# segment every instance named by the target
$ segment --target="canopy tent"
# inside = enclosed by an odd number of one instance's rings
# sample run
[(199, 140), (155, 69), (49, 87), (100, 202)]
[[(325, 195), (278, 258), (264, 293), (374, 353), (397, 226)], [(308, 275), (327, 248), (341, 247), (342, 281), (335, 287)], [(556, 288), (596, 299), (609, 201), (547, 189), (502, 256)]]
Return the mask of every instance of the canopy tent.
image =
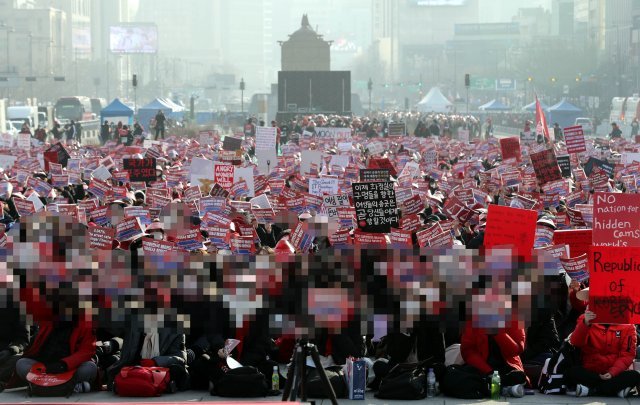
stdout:
[(508, 111), (512, 108), (508, 106), (496, 99), (494, 99), (489, 102), (479, 107), (479, 110), (491, 112)]
[(451, 112), (453, 108), (453, 104), (443, 95), (439, 88), (433, 87), (422, 100), (418, 103), (416, 107), (418, 112), (427, 112), (444, 113)]
[[(536, 103), (534, 100), (533, 102), (523, 107), (523, 110), (534, 112), (536, 111)], [(541, 101), (540, 104), (541, 106), (543, 111), (547, 111), (549, 107)]]
[(157, 98), (138, 110), (138, 121), (148, 130), (150, 121), (155, 117), (159, 110), (162, 110), (165, 116), (171, 119), (180, 120), (184, 117), (183, 108), (165, 99)]
[(569, 127), (575, 124), (575, 119), (581, 117), (583, 114), (583, 110), (575, 106), (563, 99), (563, 100), (553, 106), (548, 108), (548, 124), (550, 127), (555, 123), (559, 124), (561, 128)]
[(133, 122), (134, 110), (120, 101), (117, 97), (107, 106), (100, 111), (101, 121), (102, 123), (107, 119), (116, 123), (120, 121), (126, 125), (131, 125)]

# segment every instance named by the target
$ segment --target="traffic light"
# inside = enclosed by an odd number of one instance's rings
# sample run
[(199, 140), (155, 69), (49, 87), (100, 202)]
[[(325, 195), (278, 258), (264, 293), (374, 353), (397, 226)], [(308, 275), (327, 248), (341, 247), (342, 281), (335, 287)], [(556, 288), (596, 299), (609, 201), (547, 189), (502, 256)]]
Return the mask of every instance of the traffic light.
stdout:
[(465, 74), (465, 87), (470, 87), (470, 74)]
[(137, 87), (138, 83), (137, 79), (137, 75), (135, 74), (133, 74), (132, 83), (133, 87)]

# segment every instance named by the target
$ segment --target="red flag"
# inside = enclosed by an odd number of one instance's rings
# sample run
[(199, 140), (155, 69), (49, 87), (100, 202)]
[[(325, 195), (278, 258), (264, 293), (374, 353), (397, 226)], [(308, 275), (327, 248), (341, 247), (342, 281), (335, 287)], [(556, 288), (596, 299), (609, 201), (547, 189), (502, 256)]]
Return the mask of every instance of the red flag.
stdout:
[(551, 140), (546, 118), (536, 94), (535, 96), (536, 106), (536, 134), (544, 134), (546, 141), (551, 142)]

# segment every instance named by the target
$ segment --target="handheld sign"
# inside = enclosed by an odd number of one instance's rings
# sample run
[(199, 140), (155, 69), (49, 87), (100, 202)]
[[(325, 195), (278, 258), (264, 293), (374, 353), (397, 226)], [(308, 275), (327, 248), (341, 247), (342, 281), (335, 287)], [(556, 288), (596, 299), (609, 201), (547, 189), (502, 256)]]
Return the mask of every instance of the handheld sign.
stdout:
[(393, 188), (393, 182), (374, 182), (370, 183), (356, 183), (352, 184), (353, 196), (356, 212), (358, 227), (363, 231), (369, 233), (388, 233), (392, 227), (398, 229), (399, 218), (397, 207), (395, 192)]
[(130, 181), (151, 182), (156, 180), (156, 158), (134, 159), (128, 159), (123, 159), (123, 169), (129, 173)]
[(617, 246), (640, 247), (640, 195), (636, 194), (608, 193), (598, 193), (594, 194), (593, 221), (593, 246)]
[(531, 258), (531, 251), (534, 245), (537, 219), (537, 211), (513, 208), (495, 205), (491, 204), (488, 209), (487, 220), (484, 241), (484, 246), (488, 248), (496, 246), (510, 245), (516, 247), (521, 255), (527, 258)]

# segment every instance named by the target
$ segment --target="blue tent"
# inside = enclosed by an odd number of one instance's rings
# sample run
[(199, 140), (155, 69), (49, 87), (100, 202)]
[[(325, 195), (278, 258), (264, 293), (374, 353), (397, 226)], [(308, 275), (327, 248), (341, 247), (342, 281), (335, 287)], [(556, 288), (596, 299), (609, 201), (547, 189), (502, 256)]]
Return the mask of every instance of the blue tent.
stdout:
[(138, 121), (148, 130), (150, 121), (155, 117), (159, 110), (162, 110), (167, 118), (178, 120), (182, 119), (184, 114), (180, 107), (172, 104), (165, 100), (158, 98), (138, 110)]
[(493, 100), (479, 107), (478, 106), (479, 110), (486, 111), (508, 111), (512, 108), (508, 106), (496, 99)]
[(563, 99), (563, 100), (553, 106), (548, 108), (548, 123), (550, 127), (555, 123), (559, 124), (561, 128), (569, 127), (575, 124), (575, 119), (581, 117), (583, 114), (583, 110), (575, 106)]
[(116, 122), (121, 121), (124, 123), (122, 124), (131, 125), (133, 122), (134, 110), (120, 101), (117, 97), (107, 106), (101, 110), (100, 114), (102, 123), (104, 120), (109, 119)]
[[(535, 112), (536, 108), (536, 103), (535, 101), (523, 107), (523, 110)], [(540, 103), (543, 111), (547, 111), (549, 107), (541, 101)]]

